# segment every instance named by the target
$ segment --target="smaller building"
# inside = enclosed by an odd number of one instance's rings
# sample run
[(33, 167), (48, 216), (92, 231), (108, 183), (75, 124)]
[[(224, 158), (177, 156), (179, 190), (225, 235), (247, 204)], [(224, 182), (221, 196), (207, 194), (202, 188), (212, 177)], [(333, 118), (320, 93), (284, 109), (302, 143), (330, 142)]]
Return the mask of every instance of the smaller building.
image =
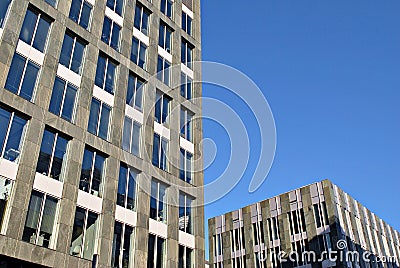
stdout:
[(280, 195), (208, 220), (210, 265), (214, 268), (238, 268), (253, 267), (257, 268), (294, 267), (347, 267), (351, 268), (368, 267), (399, 267), (400, 259), (400, 233), (394, 229), (377, 216), (327, 179)]

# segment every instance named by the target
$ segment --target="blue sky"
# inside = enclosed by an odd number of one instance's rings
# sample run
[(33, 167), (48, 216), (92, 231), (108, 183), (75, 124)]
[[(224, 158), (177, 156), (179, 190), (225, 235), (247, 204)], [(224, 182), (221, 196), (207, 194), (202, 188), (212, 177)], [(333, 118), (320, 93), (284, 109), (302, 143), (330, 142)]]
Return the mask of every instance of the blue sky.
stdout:
[[(258, 0), (252, 1), (202, 0), (202, 34), (203, 60), (220, 62), (236, 68), (248, 75), (261, 89), (270, 104), (275, 120), (277, 131), (277, 147), (275, 160), (266, 180), (256, 193), (249, 194), (248, 189), (255, 167), (258, 153), (259, 131), (249, 109), (237, 97), (216, 86), (204, 85), (204, 96), (218, 99), (233, 107), (245, 123), (252, 142), (252, 151), (248, 167), (239, 184), (223, 198), (205, 207), (206, 219), (322, 179), (328, 178), (397, 229), (400, 230), (400, 203), (398, 199), (400, 186), (400, 18), (400, 1), (342, 0), (331, 1), (321, 0)], [(209, 120), (204, 120), (204, 137), (214, 140), (217, 151), (216, 160), (205, 171), (206, 183), (218, 177), (229, 164), (230, 145), (223, 127)]]

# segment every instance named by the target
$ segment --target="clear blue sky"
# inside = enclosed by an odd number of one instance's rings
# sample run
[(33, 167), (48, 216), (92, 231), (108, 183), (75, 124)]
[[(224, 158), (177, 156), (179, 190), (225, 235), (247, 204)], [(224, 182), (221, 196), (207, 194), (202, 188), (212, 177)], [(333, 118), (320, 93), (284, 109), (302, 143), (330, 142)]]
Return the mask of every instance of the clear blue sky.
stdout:
[[(226, 0), (202, 0), (202, 34), (203, 60), (225, 63), (242, 71), (257, 83), (268, 100), (275, 118), (277, 130), (277, 148), (275, 160), (270, 173), (260, 189), (252, 194), (247, 191), (255, 165), (254, 156), (241, 181), (234, 190), (218, 201), (206, 206), (205, 212), (207, 219), (327, 177), (398, 230), (400, 229), (400, 70), (400, 0), (373, 1), (369, 0), (273, 0), (238, 1)], [(223, 128), (210, 121), (204, 120), (204, 136), (214, 140), (218, 150), (215, 162), (205, 170), (205, 181), (209, 182), (220, 175), (227, 165), (230, 147)], [(233, 96), (217, 88), (204, 85), (204, 96), (217, 98), (235, 107), (247, 122), (248, 132), (257, 135), (259, 131), (245, 106)]]

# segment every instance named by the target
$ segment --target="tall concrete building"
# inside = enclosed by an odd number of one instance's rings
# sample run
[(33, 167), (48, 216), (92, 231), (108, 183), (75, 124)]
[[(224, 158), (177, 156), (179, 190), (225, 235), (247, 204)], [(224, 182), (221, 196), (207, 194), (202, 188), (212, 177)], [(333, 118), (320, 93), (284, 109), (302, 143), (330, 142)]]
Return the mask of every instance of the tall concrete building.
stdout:
[(201, 69), (192, 62), (201, 61), (200, 0), (0, 0), (0, 7), (0, 251), (0, 267), (144, 267), (153, 268), (204, 267), (204, 235), (203, 204), (203, 179), (200, 142), (202, 137), (201, 112), (201, 83)]
[(373, 213), (329, 181), (324, 180), (260, 202), (209, 220), (209, 250), (210, 264), (215, 268), (237, 268), (254, 267), (258, 268), (295, 267), (347, 267), (351, 268), (368, 267), (400, 267), (400, 233), (391, 227)]

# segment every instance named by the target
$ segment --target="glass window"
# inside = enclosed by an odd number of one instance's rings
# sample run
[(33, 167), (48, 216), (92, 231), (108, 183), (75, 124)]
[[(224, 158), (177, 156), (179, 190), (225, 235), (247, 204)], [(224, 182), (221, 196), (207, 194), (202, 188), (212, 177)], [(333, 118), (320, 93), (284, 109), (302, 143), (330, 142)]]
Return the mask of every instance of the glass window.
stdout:
[(28, 121), (18, 116), (14, 112), (10, 112), (0, 107), (0, 141), (1, 157), (13, 162), (18, 162), (22, 146), (22, 137), (24, 133), (25, 127)]
[(171, 63), (167, 61), (167, 60), (160, 56), (158, 56), (157, 69), (157, 78), (161, 81), (168, 86), (170, 85), (170, 71), (169, 69), (171, 65)]
[(108, 139), (108, 135), (109, 123), (110, 119), (111, 107), (104, 103), (94, 98), (92, 98), (92, 102), (90, 112), (88, 127), (88, 131), (93, 134), (98, 136), (103, 139), (106, 140)]
[(160, 9), (162, 13), (166, 15), (168, 17), (172, 19), (172, 13), (173, 15), (172, 8), (173, 4), (172, 0), (161, 0), (161, 5)]
[(113, 242), (112, 255), (111, 263), (112, 267), (117, 268), (129, 268), (131, 250), (130, 250), (133, 239), (133, 228), (130, 226), (119, 222), (115, 222)]
[(53, 131), (45, 129), (43, 136), (42, 141), (39, 157), (36, 169), (36, 172), (60, 181), (61, 179), (60, 177), (62, 170), (64, 156), (65, 156), (68, 144), (68, 139), (63, 136), (63, 135)]
[(192, 68), (193, 50), (194, 47), (185, 40), (182, 40), (181, 49), (181, 62), (187, 66), (188, 68)]
[(16, 53), (15, 53), (13, 58), (6, 82), (5, 88), (27, 100), (31, 101), (33, 97), (33, 94), (36, 83), (37, 78), (40, 68), (37, 64)]
[(6, 17), (9, 6), (11, 2), (11, 0), (4, 0), (0, 1), (0, 27), (1, 29), (4, 25), (4, 24)]
[(141, 125), (137, 122), (127, 116), (125, 116), (123, 133), (122, 146), (123, 150), (127, 151), (137, 156), (140, 156), (140, 141)]
[(214, 244), (214, 254), (215, 256), (219, 256), (222, 255), (223, 251), (222, 234), (220, 234), (222, 233), (218, 234), (213, 237), (214, 239), (213, 238)]
[(169, 53), (171, 53), (172, 41), (171, 37), (173, 31), (168, 25), (161, 21), (160, 23), (159, 36), (159, 46), (166, 50)]
[(120, 16), (122, 16), (123, 8), (123, 0), (107, 0), (107, 7), (114, 11), (115, 12)]
[(28, 9), (22, 26), (19, 39), (32, 46), (41, 52), (44, 52), (45, 47), (50, 26), (51, 23), (49, 19), (44, 17), (41, 13)]
[(104, 167), (106, 158), (98, 152), (88, 148), (85, 148), (82, 164), (82, 167), (80, 179), (79, 189), (83, 191), (87, 192), (93, 195), (101, 197), (101, 187)]
[(135, 8), (134, 27), (143, 33), (143, 34), (148, 35), (148, 31), (149, 23), (150, 12), (148, 10), (138, 3), (137, 3)]
[(55, 8), (57, 4), (57, 0), (45, 0), (45, 2), (46, 2)]
[(178, 268), (192, 268), (193, 266), (192, 258), (193, 250), (190, 248), (180, 245), (179, 246), (178, 264)]
[(137, 65), (143, 69), (146, 70), (146, 63), (147, 47), (146, 45), (135, 37), (132, 37), (132, 43), (131, 56), (131, 60)]
[(93, 258), (94, 249), (96, 245), (96, 241), (97, 225), (98, 214), (94, 213), (83, 208), (77, 207), (75, 215), (72, 236), (70, 247), (70, 254), (74, 256), (80, 257), (85, 259), (92, 260)]
[(161, 136), (156, 133), (154, 135), (153, 148), (153, 152), (152, 161), (153, 165), (165, 171), (167, 171), (167, 162), (168, 146), (168, 142), (169, 141), (164, 138), (160, 138), (160, 137)]
[(134, 74), (130, 73), (128, 79), (128, 84), (127, 93), (126, 104), (140, 111), (142, 110), (142, 105), (143, 91), (145, 83), (145, 82)]
[(180, 131), (181, 137), (185, 138), (187, 140), (192, 142), (192, 122), (193, 114), (189, 111), (187, 109), (181, 108), (180, 119)]
[(165, 223), (167, 222), (167, 210), (166, 189), (167, 189), (166, 185), (165, 185), (160, 182), (153, 180), (152, 179), (151, 186), (150, 207), (150, 218), (155, 220), (158, 221)]
[(190, 197), (184, 194), (180, 193), (179, 196), (179, 230), (191, 234), (193, 234), (193, 224), (192, 207), (193, 199)]
[(192, 98), (192, 80), (189, 76), (182, 72), (181, 75), (181, 81), (180, 92), (181, 96), (189, 100), (193, 99)]
[(166, 264), (166, 258), (165, 254), (166, 246), (165, 239), (152, 234), (149, 234), (148, 249), (148, 256), (147, 267), (150, 268), (164, 268)]
[(107, 57), (106, 57), (101, 54), (100, 54), (98, 58), (97, 68), (96, 73), (95, 81), (95, 85), (103, 89), (109, 93), (114, 95), (114, 87), (116, 71), (117, 65), (111, 60)]
[(81, 74), (82, 72), (83, 59), (85, 51), (86, 44), (80, 39), (76, 36), (71, 33), (66, 32), (64, 39), (62, 49), (60, 57), (60, 63), (77, 74)]
[(162, 94), (162, 92), (158, 91), (157, 90), (156, 96), (155, 115), (155, 121), (158, 123), (167, 125), (169, 120), (170, 106), (171, 99), (166, 94)]
[(182, 11), (182, 25), (181, 25), (183, 30), (190, 35), (192, 34), (192, 18), (186, 13)]
[(119, 39), (121, 28), (118, 24), (109, 18), (105, 16), (103, 27), (101, 40), (113, 48), (118, 51), (119, 49)]
[(278, 218), (277, 220), (277, 217), (272, 217), (274, 218), (270, 218), (266, 221), (268, 222), (268, 226), (270, 241), (273, 241), (279, 239)]
[(0, 176), (0, 230), (1, 230), (3, 219), (7, 206), (8, 200), (9, 200), (13, 184), (13, 181), (4, 177)]
[(84, 0), (72, 0), (72, 3), (69, 15), (69, 18), (80, 25), (82, 27), (87, 30), (89, 29), (91, 16), (92, 6), (90, 3)]
[(52, 237), (55, 221), (58, 200), (44, 194), (36, 191), (32, 191), (25, 223), (22, 240), (27, 242), (48, 248), (52, 243)]
[(77, 92), (77, 88), (71, 84), (58, 77), (56, 77), (51, 98), (50, 104), (49, 111), (57, 115), (70, 122), (72, 122), (74, 117), (75, 105), (75, 100)]
[(120, 169), (118, 185), (117, 201), (117, 205), (118, 205), (130, 210), (134, 210), (135, 208), (136, 200), (135, 195), (136, 197), (136, 180), (138, 175), (137, 171), (123, 163), (120, 164)]
[(192, 181), (192, 161), (193, 155), (187, 151), (181, 148), (180, 151), (180, 179), (187, 182), (187, 183), (191, 183)]

